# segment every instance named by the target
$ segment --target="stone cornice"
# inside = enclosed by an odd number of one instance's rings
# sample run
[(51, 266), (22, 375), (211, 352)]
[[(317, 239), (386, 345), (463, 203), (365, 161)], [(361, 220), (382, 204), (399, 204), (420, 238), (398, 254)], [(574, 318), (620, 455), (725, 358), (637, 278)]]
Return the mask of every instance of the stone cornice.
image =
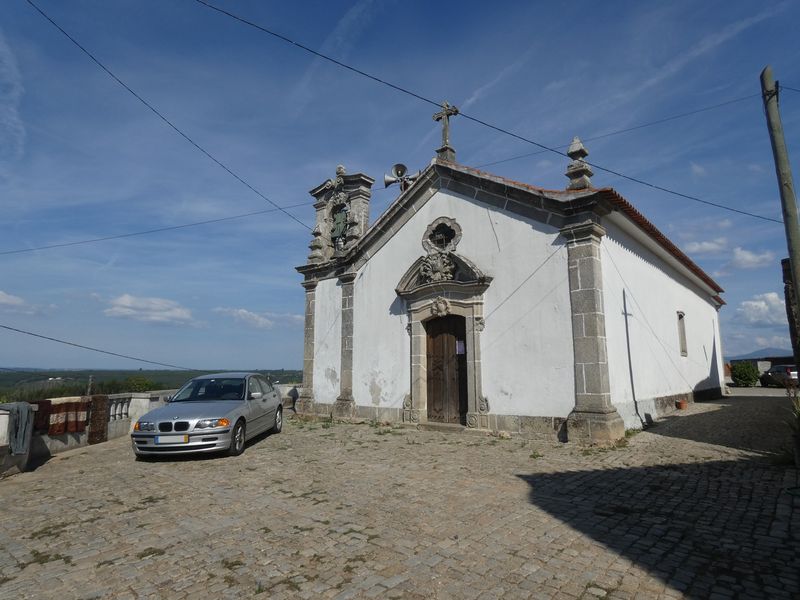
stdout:
[[(345, 174), (341, 176), (344, 184), (345, 189), (357, 188), (363, 185), (369, 187), (374, 183), (374, 179), (362, 173), (357, 173), (351, 175)], [(329, 187), (329, 181), (325, 181), (308, 192), (316, 198), (320, 197)]]
[(561, 229), (561, 232), (568, 241), (574, 243), (588, 241), (598, 241), (606, 234), (606, 230), (599, 224), (592, 221), (579, 223), (568, 225)]
[(487, 290), (493, 278), (485, 277), (481, 280), (464, 282), (456, 281), (449, 281), (433, 282), (421, 285), (409, 290), (396, 289), (396, 293), (401, 297), (408, 301), (413, 302), (423, 299), (443, 295), (454, 298), (463, 297), (475, 297), (479, 296)]

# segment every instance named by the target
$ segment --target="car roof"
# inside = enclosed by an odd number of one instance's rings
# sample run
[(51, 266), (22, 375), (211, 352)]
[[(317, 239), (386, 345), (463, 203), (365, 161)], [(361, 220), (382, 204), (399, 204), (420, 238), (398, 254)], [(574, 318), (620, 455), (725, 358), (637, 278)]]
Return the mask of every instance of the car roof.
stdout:
[(219, 373), (203, 375), (193, 378), (194, 380), (207, 379), (232, 378), (244, 378), (248, 376), (257, 375), (261, 375), (254, 372), (223, 372)]

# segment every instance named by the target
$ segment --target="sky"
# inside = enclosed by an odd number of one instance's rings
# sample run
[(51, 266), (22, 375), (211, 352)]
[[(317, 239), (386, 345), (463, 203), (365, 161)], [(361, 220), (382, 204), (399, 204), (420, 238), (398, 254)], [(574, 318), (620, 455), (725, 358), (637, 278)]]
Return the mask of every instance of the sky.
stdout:
[[(37, 251), (9, 252), (223, 218), (272, 209), (271, 205), (201, 153), (127, 92), (23, 0), (5, 0), (0, 11), (0, 324), (113, 352), (196, 369), (301, 369), (304, 293), (295, 266), (305, 264), (311, 233), (279, 211), (164, 232)], [(759, 73), (769, 63), (780, 83), (800, 90), (800, 46), (797, 42), (800, 2), (462, 2), (446, 7), (422, 1), (274, 2), (212, 0), (219, 6), (341, 61), (438, 102), (446, 100), (475, 117), (550, 146), (566, 146), (575, 134), (585, 140), (590, 162), (679, 192), (780, 220), (780, 199), (759, 88)], [(370, 208), (373, 222), (397, 196), (397, 188), (382, 189), (382, 175), (400, 161), (414, 171), (428, 165), (441, 139), (431, 105), (341, 68), (190, 0), (33, 0), (117, 76), (191, 138), (272, 201), (312, 227), (315, 217), (308, 191), (334, 175), (336, 164), (377, 179)], [(596, 170), (593, 185), (614, 187), (725, 288), (721, 325), (724, 354), (731, 356), (764, 347), (790, 348), (779, 259), (787, 255), (784, 226), (696, 203)], [(565, 189), (567, 159), (515, 139), (456, 116), (450, 128), (459, 163), (545, 188)], [(0, 329), (0, 367), (138, 368), (146, 365)], [(779, 100), (794, 176), (800, 177), (800, 93), (784, 89)], [(724, 106), (621, 134), (607, 134), (730, 101)]]

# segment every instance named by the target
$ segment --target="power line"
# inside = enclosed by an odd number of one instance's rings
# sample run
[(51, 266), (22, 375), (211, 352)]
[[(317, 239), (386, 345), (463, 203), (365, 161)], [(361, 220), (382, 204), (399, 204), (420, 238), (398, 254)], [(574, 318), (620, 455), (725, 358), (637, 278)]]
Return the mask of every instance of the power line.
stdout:
[(800, 93), (800, 89), (799, 89), (784, 85), (779, 85), (780, 89), (785, 89), (798, 93)]
[[(296, 47), (304, 51), (352, 72), (434, 106), (441, 107), (440, 103), (408, 89), (392, 83), (333, 58), (256, 23), (214, 5), (204, 0), (194, 0), (199, 4)], [(669, 189), (597, 164), (586, 162), (596, 169), (647, 187), (686, 199), (732, 212), (771, 222), (782, 223), (782, 221), (730, 207)], [(538, 147), (544, 150), (569, 158), (567, 154), (529, 138), (515, 133), (468, 114), (461, 112), (463, 118), (503, 134)]]
[[(599, 135), (582, 139), (586, 142), (598, 140), (648, 127), (683, 118), (722, 107), (745, 100), (760, 97), (760, 94), (753, 94), (741, 97), (698, 109), (649, 122)], [(547, 152), (547, 150), (540, 150), (533, 152), (519, 155), (479, 165), (475, 168), (482, 168), (533, 156)], [(570, 144), (564, 144), (555, 148), (568, 148)]]
[[(591, 166), (597, 169), (647, 187), (710, 206), (763, 220), (782, 224), (783, 221), (748, 212), (679, 192), (646, 181), (638, 178), (627, 175), (615, 170), (601, 166), (595, 163), (586, 162)], [(476, 118), (463, 115), (470, 120), (507, 135), (568, 158), (568, 155), (555, 149), (551, 148), (540, 143), (502, 128)]]
[[(185, 224), (129, 233), (83, 240), (14, 250), (0, 251), (0, 256), (5, 255), (17, 254), (50, 249), (67, 247), (124, 238), (176, 230), (203, 225), (216, 223), (238, 219), (256, 215), (276, 212), (280, 209), (274, 208), (226, 217)], [(307, 206), (314, 203), (302, 203), (284, 207), (284, 209), (289, 209)]]
[(188, 142), (229, 174), (253, 192), (305, 228), (311, 230), (309, 226), (295, 216), (288, 212), (244, 179), (186, 134), (156, 108), (118, 77), (107, 67), (73, 37), (68, 33), (31, 0), (25, 1), (38, 12), (108, 75)]
[(194, 371), (198, 370), (185, 367), (158, 362), (95, 348), (55, 338), (38, 334), (31, 332), (0, 324), (0, 328), (34, 337), (67, 345), (104, 354), (136, 361), (181, 370)]

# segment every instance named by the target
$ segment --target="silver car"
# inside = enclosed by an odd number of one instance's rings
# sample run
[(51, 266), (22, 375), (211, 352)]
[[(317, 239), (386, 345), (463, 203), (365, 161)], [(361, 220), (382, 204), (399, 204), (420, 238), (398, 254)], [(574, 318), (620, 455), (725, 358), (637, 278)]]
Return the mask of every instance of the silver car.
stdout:
[(131, 434), (133, 450), (138, 458), (159, 455), (225, 451), (232, 456), (242, 454), (246, 441), (264, 432), (280, 433), (282, 426), (282, 405), (279, 393), (264, 376), (254, 373), (219, 373), (195, 378), (186, 383), (172, 398), (167, 405), (149, 412), (138, 419)]
[(761, 386), (766, 387), (773, 385), (780, 387), (786, 387), (790, 385), (796, 386), (798, 382), (798, 375), (796, 366), (784, 364), (782, 365), (774, 365), (767, 371), (760, 376), (760, 380)]

